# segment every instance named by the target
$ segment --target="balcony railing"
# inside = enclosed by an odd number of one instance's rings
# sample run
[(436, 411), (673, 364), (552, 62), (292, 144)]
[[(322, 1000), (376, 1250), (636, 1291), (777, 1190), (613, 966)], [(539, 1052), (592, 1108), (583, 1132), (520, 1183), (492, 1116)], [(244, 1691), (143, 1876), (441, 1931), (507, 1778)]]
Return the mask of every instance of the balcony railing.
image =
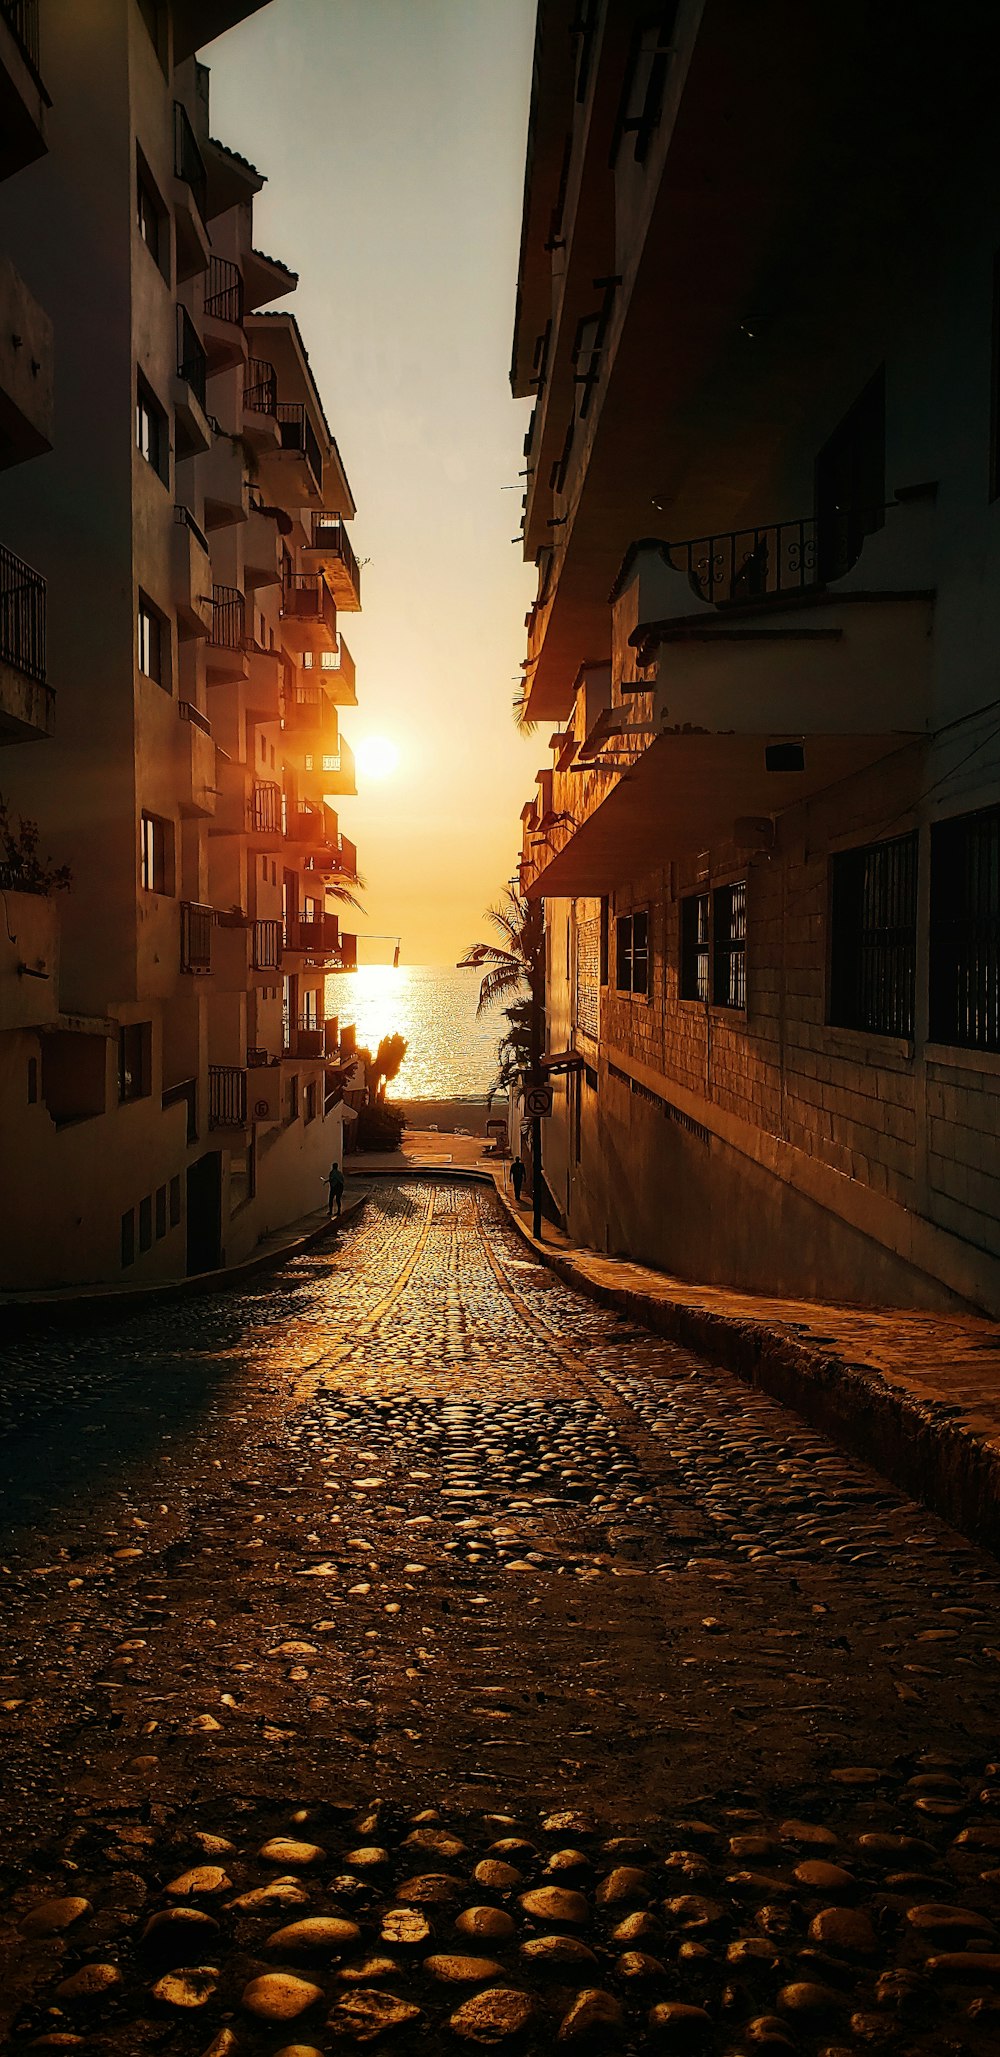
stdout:
[(202, 974), (212, 971), (212, 932), (215, 922), (215, 911), (211, 906), (183, 901), (180, 904), (180, 968), (183, 973)]
[(212, 595), (212, 621), (211, 642), (215, 645), (236, 651), (243, 650), (246, 646), (245, 615), (245, 597), (239, 590), (220, 585), (214, 584)]
[(204, 349), (187, 309), (179, 304), (177, 308), (177, 369), (179, 377), (187, 384), (203, 410), (206, 403), (207, 360)]
[(313, 515), (312, 532), (312, 548), (326, 550), (339, 557), (344, 566), (355, 592), (360, 596), (360, 569), (344, 523), (340, 517), (320, 512)]
[(324, 624), (332, 637), (336, 636), (337, 613), (335, 600), (321, 575), (317, 573), (293, 573), (285, 579), (282, 589), (282, 612), (284, 616)]
[(204, 161), (185, 108), (181, 103), (174, 101), (174, 174), (188, 185), (203, 224), (207, 218), (207, 174)]
[(766, 600), (808, 590), (844, 575), (857, 562), (865, 537), (883, 524), (884, 509), (866, 513), (842, 512), (731, 532), (669, 545), (669, 555), (676, 568), (685, 572), (695, 593), (703, 600), (719, 605)]
[(244, 303), (244, 289), (242, 275), (237, 265), (229, 260), (213, 255), (210, 260), (205, 288), (204, 311), (207, 316), (232, 324), (239, 324), (243, 321)]
[(277, 394), (277, 377), (274, 366), (269, 361), (252, 358), (247, 359), (244, 374), (243, 401), (244, 409), (276, 417), (278, 405)]
[(185, 1104), (187, 1109), (187, 1128), (186, 1141), (191, 1142), (197, 1140), (197, 1079), (193, 1077), (178, 1082), (162, 1090), (161, 1105), (163, 1110), (176, 1104)]
[(279, 970), (282, 959), (282, 923), (276, 919), (255, 920), (253, 927), (252, 962), (254, 970)]
[(318, 489), (322, 488), (323, 462), (321, 448), (304, 403), (284, 403), (278, 402), (276, 410), (282, 448), (296, 449), (302, 452), (310, 466)]
[(46, 586), (44, 578), (5, 547), (0, 544), (0, 658), (40, 684), (46, 681)]
[(283, 795), (281, 785), (275, 782), (255, 780), (248, 805), (249, 825), (253, 830), (281, 833), (283, 825)]
[(247, 1118), (247, 1076), (244, 1068), (209, 1064), (208, 1071), (209, 1103), (209, 1127), (245, 1127)]
[(346, 877), (357, 880), (357, 857), (356, 846), (347, 838), (338, 833), (335, 846), (337, 861), (337, 870)]
[(175, 522), (187, 528), (205, 553), (209, 555), (209, 546), (206, 535), (189, 509), (185, 505), (176, 504), (174, 511)]
[(179, 718), (195, 726), (207, 736), (211, 738), (212, 732), (211, 722), (195, 705), (186, 701), (178, 701), (178, 714)]

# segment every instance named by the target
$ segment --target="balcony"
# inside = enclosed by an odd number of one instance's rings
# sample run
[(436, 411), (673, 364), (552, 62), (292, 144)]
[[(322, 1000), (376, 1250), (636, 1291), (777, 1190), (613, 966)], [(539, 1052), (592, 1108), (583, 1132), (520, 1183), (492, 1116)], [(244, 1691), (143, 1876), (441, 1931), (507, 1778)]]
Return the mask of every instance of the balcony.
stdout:
[(281, 785), (273, 781), (266, 781), (255, 778), (252, 783), (247, 805), (246, 831), (249, 847), (257, 851), (278, 851), (282, 845), (284, 833), (284, 798)]
[(245, 583), (254, 588), (263, 587), (280, 583), (282, 575), (279, 552), (279, 536), (291, 532), (291, 520), (282, 510), (267, 506), (255, 486), (249, 486), (246, 493), (247, 523), (243, 538), (243, 558)]
[(249, 510), (246, 477), (246, 455), (240, 438), (223, 430), (217, 422), (213, 422), (210, 449), (199, 469), (199, 480), (203, 487), (205, 529), (210, 532), (247, 523)]
[(206, 904), (181, 901), (180, 906), (180, 969), (182, 973), (201, 975), (210, 973), (212, 969), (212, 935), (215, 922), (215, 910)]
[(247, 1124), (247, 1072), (245, 1068), (225, 1065), (210, 1064), (208, 1068), (209, 1129), (245, 1129)]
[(209, 683), (247, 677), (247, 662), (244, 595), (237, 589), (213, 584), (211, 626), (206, 662), (206, 676)]
[(349, 839), (338, 833), (333, 852), (334, 858), (333, 871), (339, 879), (358, 884), (356, 846)]
[(340, 611), (360, 611), (360, 570), (345, 524), (340, 517), (321, 512), (313, 514), (310, 541), (301, 555), (305, 568), (324, 574)]
[(335, 730), (328, 739), (328, 747), (318, 749), (314, 747), (304, 752), (297, 769), (297, 773), (300, 789), (308, 800), (321, 800), (328, 796), (355, 797), (357, 792), (354, 753), (344, 737), (338, 737)]
[(254, 972), (277, 972), (282, 965), (283, 947), (282, 922), (277, 919), (258, 919), (253, 923), (251, 967)]
[(322, 1060), (326, 1053), (326, 1026), (323, 1020), (309, 1014), (302, 1014), (290, 1019), (286, 1013), (283, 1022), (283, 1056), (311, 1060)]
[(278, 452), (282, 444), (278, 423), (278, 397), (277, 374), (272, 363), (251, 356), (247, 358), (244, 370), (242, 401), (243, 417), (243, 432), (248, 442), (260, 451)]
[(0, 544), (0, 744), (46, 738), (52, 731), (54, 693), (46, 682), (45, 644), (46, 630), (46, 584), (41, 575)]
[(180, 102), (174, 101), (174, 162), (173, 201), (178, 279), (183, 280), (208, 269), (211, 252), (206, 224), (207, 202), (207, 174), (205, 164), (186, 110)]
[(284, 506), (319, 509), (322, 501), (323, 458), (320, 442), (304, 403), (285, 403), (278, 400), (276, 407), (278, 442), (260, 452), (260, 480), (263, 490)]
[(207, 637), (212, 629), (212, 582), (208, 540), (187, 506), (175, 505), (174, 527), (171, 539), (171, 590), (180, 641)]
[(213, 253), (204, 282), (203, 313), (203, 332), (205, 349), (211, 375), (232, 368), (244, 359), (247, 346), (242, 326), (244, 306), (243, 280), (238, 265)]
[(178, 461), (203, 454), (211, 448), (212, 436), (206, 413), (207, 359), (199, 335), (186, 308), (179, 303), (176, 310), (177, 338), (177, 368), (173, 394)]
[(276, 721), (280, 718), (282, 665), (280, 651), (265, 651), (254, 645), (249, 645), (247, 653), (249, 677), (246, 698), (247, 713), (259, 721)]
[(316, 869), (328, 869), (332, 867), (336, 853), (337, 833), (337, 817), (335, 811), (325, 805), (318, 806), (301, 806), (287, 814), (285, 834), (287, 843), (295, 847), (301, 861)]
[(330, 971), (351, 972), (357, 971), (357, 935), (341, 932), (339, 948), (339, 962), (329, 967)]
[(340, 948), (339, 920), (335, 915), (323, 914), (313, 919), (288, 920), (285, 925), (285, 956), (304, 964), (321, 965), (326, 969), (334, 969), (339, 962)]
[(322, 576), (317, 573), (296, 573), (285, 579), (282, 590), (281, 623), (282, 642), (290, 652), (333, 653), (338, 645), (336, 604)]
[(332, 653), (332, 660), (322, 664), (322, 680), (325, 688), (336, 706), (357, 705), (355, 661), (343, 637), (339, 634), (337, 650)]
[(177, 707), (180, 724), (180, 742), (181, 760), (177, 788), (180, 813), (185, 818), (211, 817), (215, 815), (217, 800), (217, 759), (211, 724), (205, 715), (191, 703), (179, 700)]
[(0, 0), (0, 181), (42, 156), (47, 148), (46, 111), (51, 103), (40, 74), (38, 0)]
[(336, 742), (338, 734), (338, 722), (334, 702), (323, 685), (298, 685), (285, 697), (283, 721), (286, 731), (297, 736), (302, 736), (319, 741), (326, 735)]
[(4, 309), (0, 332), (0, 470), (31, 459), (51, 450), (54, 430), (52, 323), (7, 257), (0, 252), (0, 308)]

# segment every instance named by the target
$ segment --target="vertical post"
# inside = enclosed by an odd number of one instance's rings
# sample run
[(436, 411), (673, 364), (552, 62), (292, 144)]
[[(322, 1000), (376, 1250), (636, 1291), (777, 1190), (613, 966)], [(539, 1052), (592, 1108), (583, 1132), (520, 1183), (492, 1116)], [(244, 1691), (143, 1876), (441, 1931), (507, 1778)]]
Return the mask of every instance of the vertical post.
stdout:
[[(530, 1039), (530, 1071), (532, 1084), (540, 1085), (544, 1083), (541, 1059), (543, 1050), (544, 964), (543, 948), (539, 947), (532, 963), (530, 978), (531, 1004)], [(532, 1232), (536, 1241), (540, 1241), (542, 1237), (541, 1187), (542, 1171), (542, 1124), (540, 1116), (532, 1117)], [(540, 910), (540, 920), (544, 921), (544, 916)]]
[(541, 1181), (541, 1118), (535, 1117), (532, 1121), (532, 1235), (539, 1242), (542, 1238)]

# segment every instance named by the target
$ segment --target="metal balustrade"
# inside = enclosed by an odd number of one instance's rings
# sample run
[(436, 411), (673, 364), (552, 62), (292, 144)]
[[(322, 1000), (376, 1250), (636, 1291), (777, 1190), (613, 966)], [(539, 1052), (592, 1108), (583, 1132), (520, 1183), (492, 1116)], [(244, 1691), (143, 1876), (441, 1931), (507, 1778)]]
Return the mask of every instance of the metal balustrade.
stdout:
[(245, 1127), (247, 1119), (247, 1076), (245, 1068), (210, 1064), (208, 1068), (209, 1108), (209, 1127)]
[(245, 613), (245, 596), (237, 589), (214, 584), (212, 595), (212, 628), (210, 641), (215, 645), (234, 650), (243, 650), (246, 646)]
[(242, 323), (244, 308), (244, 290), (242, 274), (236, 264), (214, 254), (210, 260), (204, 295), (204, 313), (212, 318), (234, 324)]
[(5, 20), (21, 50), (38, 80), (40, 56), (38, 0), (0, 0), (0, 16)]
[(215, 924), (215, 911), (210, 905), (181, 901), (180, 906), (180, 968), (183, 973), (202, 974), (210, 972), (212, 967), (212, 931)]
[(179, 377), (186, 383), (203, 410), (206, 403), (207, 375), (207, 361), (204, 349), (187, 309), (178, 303), (177, 312), (177, 369)]
[(10, 664), (38, 683), (44, 684), (46, 679), (46, 585), (44, 577), (0, 544), (0, 660)]
[(252, 965), (255, 970), (279, 970), (282, 960), (282, 922), (277, 919), (259, 919), (253, 923)]
[(322, 488), (323, 466), (321, 447), (304, 403), (278, 403), (276, 410), (282, 448), (301, 450), (309, 464), (318, 489)]
[(752, 527), (668, 545), (668, 554), (676, 569), (685, 572), (697, 597), (717, 605), (762, 601), (809, 590), (844, 575), (857, 562), (865, 537), (882, 525), (883, 509), (867, 512), (838, 511), (829, 515)]
[(277, 394), (277, 376), (274, 366), (268, 361), (250, 357), (244, 368), (243, 409), (276, 417), (278, 405)]
[(325, 550), (337, 556), (343, 564), (355, 593), (360, 595), (360, 568), (344, 522), (340, 517), (321, 512), (313, 514), (312, 533), (312, 548)]

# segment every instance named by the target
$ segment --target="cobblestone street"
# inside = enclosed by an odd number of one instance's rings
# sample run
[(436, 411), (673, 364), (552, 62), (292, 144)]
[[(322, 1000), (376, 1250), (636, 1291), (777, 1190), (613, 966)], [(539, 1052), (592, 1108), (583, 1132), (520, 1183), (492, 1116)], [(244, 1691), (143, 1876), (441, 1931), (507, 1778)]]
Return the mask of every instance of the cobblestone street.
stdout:
[(406, 2055), (440, 2049), (989, 2052), (1000, 2038), (1000, 1600), (997, 1564), (767, 1398), (571, 1292), (537, 1263), (483, 1189), (414, 1181), (377, 1186), (355, 1226), (242, 1291), (18, 1341), (2, 1372), (3, 1601), (3, 2046), (194, 2057), (385, 2046)]

